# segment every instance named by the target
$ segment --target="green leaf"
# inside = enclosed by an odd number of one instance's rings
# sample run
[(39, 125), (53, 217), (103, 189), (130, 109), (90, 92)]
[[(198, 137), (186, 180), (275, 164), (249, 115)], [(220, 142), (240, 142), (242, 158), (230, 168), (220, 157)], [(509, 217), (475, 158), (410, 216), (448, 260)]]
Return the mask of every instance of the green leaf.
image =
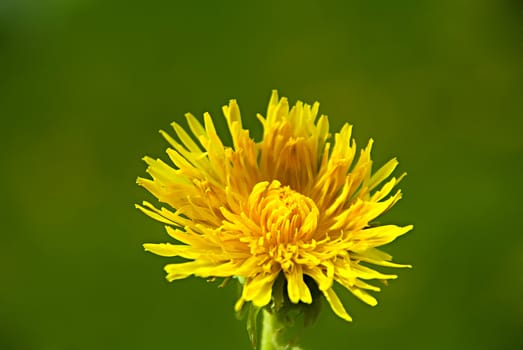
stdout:
[(279, 312), (283, 305), (284, 307), (286, 294), (285, 293), (286, 280), (284, 275), (281, 271), (278, 276), (273, 285), (272, 292), (272, 300), (273, 302), (271, 306), (271, 311), (275, 313)]
[(321, 311), (322, 305), (321, 298), (317, 298), (313, 299), (313, 302), (309, 305), (303, 309), (304, 315), (304, 326), (307, 327), (314, 325), (318, 318)]
[(248, 311), (247, 324), (246, 326), (249, 337), (250, 340), (254, 350), (256, 350), (258, 345), (258, 326), (257, 328), (258, 320), (258, 316), (261, 309), (262, 308), (256, 307), (251, 303), (250, 303), (248, 307)]

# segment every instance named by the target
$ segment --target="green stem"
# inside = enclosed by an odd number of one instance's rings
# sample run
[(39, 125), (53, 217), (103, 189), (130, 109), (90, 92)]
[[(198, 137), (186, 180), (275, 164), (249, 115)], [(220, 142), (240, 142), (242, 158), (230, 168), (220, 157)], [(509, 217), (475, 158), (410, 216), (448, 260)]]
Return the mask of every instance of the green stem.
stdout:
[(263, 314), (263, 318), (261, 340), (261, 345), (260, 350), (303, 350), (300, 346), (290, 343), (282, 344), (281, 341), (282, 336), (285, 331), (284, 325), (278, 320), (277, 316), (269, 312), (264, 309), (262, 312)]
[(261, 346), (260, 350), (279, 350), (280, 348), (277, 343), (276, 339), (275, 328), (274, 330), (276, 321), (274, 316), (266, 310), (262, 310), (263, 316), (262, 333), (261, 340)]

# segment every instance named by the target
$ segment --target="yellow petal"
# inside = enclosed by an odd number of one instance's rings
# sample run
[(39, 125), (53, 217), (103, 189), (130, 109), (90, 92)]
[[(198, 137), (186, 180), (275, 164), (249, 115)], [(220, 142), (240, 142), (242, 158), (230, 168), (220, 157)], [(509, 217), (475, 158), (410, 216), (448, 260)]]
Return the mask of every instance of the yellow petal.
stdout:
[(350, 287), (352, 288), (348, 288), (352, 293), (354, 295), (361, 300), (366, 303), (372, 306), (378, 305), (377, 304), (377, 300), (372, 296), (368, 293), (361, 289), (354, 287)]
[(399, 163), (398, 162), (396, 158), (394, 158), (390, 160), (383, 166), (372, 175), (369, 182), (368, 186), (370, 191), (372, 190), (382, 182), (390, 176)]
[(193, 140), (189, 135), (180, 125), (175, 122), (174, 121), (171, 125), (175, 131), (179, 138), (188, 150), (195, 154), (201, 154), (202, 152), (200, 148)]
[(244, 285), (242, 294), (242, 298), (247, 301), (252, 301), (255, 306), (261, 307), (267, 305), (270, 301), (272, 293), (272, 286), (278, 274), (279, 273), (269, 273), (267, 274), (259, 274), (252, 279), (246, 281)]
[(382, 225), (384, 226), (379, 226), (365, 229), (360, 231), (354, 235), (355, 238), (364, 241), (369, 245), (367, 246), (374, 247), (384, 245), (393, 241), (398, 237), (412, 230), (413, 226), (409, 225), (404, 227), (393, 225)]
[(190, 129), (191, 129), (192, 134), (193, 133), (203, 147), (207, 142), (207, 137), (205, 129), (203, 127), (196, 117), (195, 117), (190, 113), (186, 113), (185, 116)]
[[(134, 206), (148, 216), (160, 222), (170, 225), (174, 225), (175, 223), (159, 213), (157, 209), (153, 211), (153, 210), (137, 204)], [(146, 205), (146, 201), (142, 204)]]
[(374, 291), (378, 292), (381, 290), (380, 288), (373, 285), (367, 283), (361, 280), (357, 279), (354, 282), (354, 286), (359, 288), (361, 289), (365, 289)]
[(183, 243), (194, 246), (202, 242), (202, 238), (197, 235), (192, 234), (191, 232), (183, 231), (176, 229), (173, 228), (169, 226), (165, 226), (168, 235), (180, 242)]
[(323, 291), (324, 291), (331, 288), (333, 283), (333, 278), (323, 273), (323, 272), (319, 267), (316, 267), (312, 268), (306, 268), (303, 272), (315, 280), (314, 281), (317, 283), (319, 289)]
[(399, 276), (392, 274), (384, 274), (372, 269), (358, 264), (355, 264), (351, 266), (353, 271), (357, 276), (359, 278), (367, 280), (372, 279), (383, 279), (381, 280), (390, 279), (395, 279)]
[(303, 275), (301, 265), (295, 264), (291, 270), (285, 273), (287, 281), (287, 289), (289, 298), (291, 302), (296, 304), (301, 301), (308, 304), (312, 303), (312, 298), (310, 290), (306, 284), (303, 279)]
[(352, 319), (345, 309), (338, 297), (337, 295), (332, 288), (323, 291), (323, 293), (326, 299), (330, 305), (335, 314), (342, 318), (343, 319), (350, 322)]
[(145, 250), (161, 256), (167, 257), (171, 257), (178, 256), (189, 259), (196, 259), (202, 256), (202, 253), (190, 246), (184, 245), (175, 245), (168, 243), (161, 243), (159, 244), (142, 244)]
[(406, 264), (399, 264), (391, 262), (392, 256), (378, 249), (374, 248), (371, 248), (360, 251), (356, 251), (351, 255), (354, 259), (370, 263), (376, 265), (388, 267), (401, 268), (410, 268), (413, 266)]
[(193, 275), (205, 278), (210, 277), (231, 277), (235, 275), (236, 265), (229, 262), (219, 263), (213, 261), (198, 260), (182, 263), (170, 264), (166, 265), (164, 269), (168, 274), (166, 278), (171, 281), (188, 277), (188, 276)]
[(174, 280), (182, 279), (194, 274), (200, 267), (204, 266), (208, 266), (208, 262), (198, 261), (191, 261), (189, 262), (173, 264), (169, 264), (164, 267), (164, 269), (167, 273), (166, 279), (171, 282)]

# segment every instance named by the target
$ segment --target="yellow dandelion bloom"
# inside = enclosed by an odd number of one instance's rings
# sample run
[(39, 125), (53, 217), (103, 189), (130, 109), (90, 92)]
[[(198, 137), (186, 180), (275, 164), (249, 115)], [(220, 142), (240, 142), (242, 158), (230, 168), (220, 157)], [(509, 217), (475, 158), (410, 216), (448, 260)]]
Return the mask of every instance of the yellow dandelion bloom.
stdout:
[(346, 123), (334, 137), (333, 143), (329, 142), (329, 126), (327, 116), (318, 116), (319, 102), (310, 105), (298, 102), (290, 109), (287, 98), (279, 98), (277, 92), (273, 90), (266, 117), (257, 115), (263, 126), (263, 140), (257, 143), (249, 135), (249, 131), (243, 128), (238, 103), (233, 99), (223, 110), (232, 138), (232, 146), (225, 146), (215, 130), (211, 116), (206, 112), (203, 125), (190, 113), (186, 117), (192, 136), (176, 123), (172, 124), (178, 140), (161, 131), (162, 135), (172, 147), (166, 151), (173, 165), (145, 156), (151, 179), (139, 178), (137, 182), (167, 206), (158, 209), (146, 201), (137, 207), (150, 217), (166, 224), (167, 233), (174, 239), (174, 243), (144, 244), (146, 250), (165, 257), (183, 257), (186, 261), (166, 265), (167, 279), (171, 281), (194, 275), (201, 277), (241, 277), (243, 289), (235, 308), (239, 311), (246, 301), (257, 307), (267, 306), (271, 301), (274, 282), (281, 273), (285, 278), (289, 302), (311, 304), (312, 298), (306, 276), (313, 280), (336, 314), (347, 321), (352, 320), (332, 287), (335, 281), (367, 304), (374, 305), (378, 302), (368, 291), (381, 290), (365, 281), (395, 279), (397, 275), (381, 273), (371, 268), (369, 264), (391, 267), (409, 267), (391, 262), (391, 256), (377, 248), (412, 230), (412, 226), (372, 225), (374, 220), (393, 206), (401, 197), (401, 190), (393, 190), (403, 177), (390, 177), (398, 163), (394, 158), (372, 174), (371, 140), (358, 156), (355, 142), (351, 137), (351, 126)]

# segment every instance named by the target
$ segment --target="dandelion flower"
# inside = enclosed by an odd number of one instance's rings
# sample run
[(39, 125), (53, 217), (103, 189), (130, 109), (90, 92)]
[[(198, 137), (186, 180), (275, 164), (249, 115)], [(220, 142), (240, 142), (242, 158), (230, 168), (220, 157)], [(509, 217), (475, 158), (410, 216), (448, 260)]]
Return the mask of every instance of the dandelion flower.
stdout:
[(298, 102), (290, 109), (287, 98), (279, 98), (277, 92), (273, 90), (266, 116), (257, 115), (263, 126), (263, 139), (256, 143), (243, 126), (237, 101), (233, 100), (222, 109), (232, 138), (232, 146), (226, 146), (216, 132), (211, 116), (206, 112), (203, 125), (191, 114), (185, 115), (191, 134), (176, 123), (172, 124), (177, 140), (162, 130), (162, 135), (171, 146), (167, 150), (172, 166), (159, 159), (144, 158), (151, 179), (138, 178), (138, 184), (144, 187), (165, 205), (158, 208), (147, 202), (136, 206), (150, 217), (165, 224), (173, 243), (143, 244), (146, 250), (161, 256), (184, 258), (165, 266), (169, 282), (194, 275), (205, 278), (222, 277), (236, 277), (242, 280), (242, 293), (235, 306), (238, 312), (247, 301), (259, 308), (269, 305), (274, 295), (273, 286), (279, 275), (285, 278), (286, 297), (293, 304), (314, 302), (309, 281), (322, 293), (336, 315), (348, 321), (350, 317), (333, 288), (335, 282), (372, 307), (378, 302), (368, 291), (381, 290), (366, 281), (396, 279), (396, 275), (382, 273), (368, 266), (409, 267), (391, 262), (391, 256), (377, 249), (411, 230), (413, 226), (375, 225), (374, 220), (393, 206), (401, 197), (401, 191), (394, 188), (404, 176), (390, 177), (398, 163), (394, 158), (373, 173), (371, 155), (372, 139), (359, 153), (351, 136), (351, 126), (346, 123), (330, 142), (328, 118), (324, 115), (318, 116), (319, 102), (310, 105)]

